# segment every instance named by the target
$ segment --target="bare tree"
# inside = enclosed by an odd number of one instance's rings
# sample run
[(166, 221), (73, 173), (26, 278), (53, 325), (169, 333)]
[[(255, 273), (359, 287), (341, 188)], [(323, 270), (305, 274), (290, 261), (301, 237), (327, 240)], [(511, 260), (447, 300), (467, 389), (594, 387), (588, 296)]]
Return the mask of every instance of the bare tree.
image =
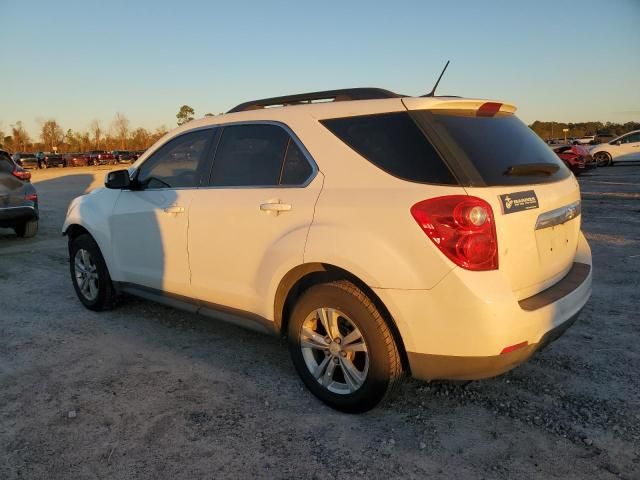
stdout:
[(62, 129), (55, 120), (51, 119), (46, 121), (42, 126), (40, 137), (46, 149), (57, 150), (59, 145), (63, 142), (64, 138), (64, 134)]
[(98, 119), (92, 121), (89, 127), (90, 133), (92, 134), (94, 142), (94, 148), (99, 149), (101, 139), (103, 134), (102, 125)]
[(150, 134), (145, 128), (139, 127), (132, 132), (131, 139), (131, 147), (136, 150), (146, 149), (150, 144)]
[(17, 121), (15, 124), (11, 125), (12, 129), (13, 147), (23, 151), (27, 150), (27, 146), (31, 141), (29, 134), (23, 126), (22, 121)]
[(120, 149), (124, 150), (127, 146), (127, 142), (129, 134), (129, 127), (130, 123), (128, 119), (121, 113), (117, 112), (113, 121), (112, 126), (113, 130), (115, 131), (115, 135), (119, 142)]

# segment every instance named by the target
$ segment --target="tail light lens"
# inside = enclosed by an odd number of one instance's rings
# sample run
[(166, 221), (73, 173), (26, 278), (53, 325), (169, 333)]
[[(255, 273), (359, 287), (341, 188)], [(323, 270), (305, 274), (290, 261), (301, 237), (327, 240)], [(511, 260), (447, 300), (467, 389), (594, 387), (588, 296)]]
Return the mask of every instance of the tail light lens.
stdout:
[(34, 194), (29, 194), (25, 195), (25, 198), (26, 200), (35, 202), (38, 199), (37, 194), (33, 193)]
[(28, 171), (21, 168), (17, 168), (12, 171), (13, 176), (22, 180), (29, 180), (31, 177), (31, 173)]
[(425, 233), (442, 252), (457, 265), (469, 270), (480, 271), (498, 269), (498, 252), (494, 216), (490, 205), (485, 201), (479, 198), (470, 196), (457, 195), (439, 197), (419, 202), (411, 208), (411, 214)]

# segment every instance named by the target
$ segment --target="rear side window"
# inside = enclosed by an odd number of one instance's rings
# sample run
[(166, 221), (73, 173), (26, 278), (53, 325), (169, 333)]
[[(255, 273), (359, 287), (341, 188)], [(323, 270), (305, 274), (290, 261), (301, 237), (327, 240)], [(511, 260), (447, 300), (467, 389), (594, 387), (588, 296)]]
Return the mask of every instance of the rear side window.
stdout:
[(268, 187), (282, 185), (288, 185), (295, 186), (305, 184), (312, 172), (312, 168), (307, 159), (285, 129), (277, 125), (265, 124), (246, 124), (225, 126), (217, 148), (211, 173), (210, 185), (220, 187), (246, 186), (261, 187)]
[(12, 161), (8, 155), (3, 152), (0, 152), (0, 172), (11, 173), (14, 169), (14, 165)]
[(417, 123), (421, 125), (443, 154), (450, 165), (458, 165), (467, 171), (473, 170), (478, 173), (473, 175), (487, 186), (520, 185), (554, 182), (568, 177), (570, 172), (559, 157), (526, 125), (512, 114), (499, 114), (493, 117), (477, 116), (476, 112), (462, 110), (436, 111), (420, 110), (410, 112)]
[(280, 183), (283, 185), (300, 185), (306, 182), (312, 173), (312, 168), (297, 144), (290, 138), (288, 145), (282, 170)]
[(205, 161), (209, 143), (213, 135), (213, 129), (205, 129), (183, 134), (171, 140), (156, 151), (140, 166), (137, 179), (143, 188), (168, 188), (197, 187), (199, 183), (199, 172), (202, 165)]
[(346, 144), (370, 162), (395, 177), (414, 182), (453, 185), (458, 183), (435, 149), (407, 112), (383, 114), (360, 116), (325, 120), (320, 122)]

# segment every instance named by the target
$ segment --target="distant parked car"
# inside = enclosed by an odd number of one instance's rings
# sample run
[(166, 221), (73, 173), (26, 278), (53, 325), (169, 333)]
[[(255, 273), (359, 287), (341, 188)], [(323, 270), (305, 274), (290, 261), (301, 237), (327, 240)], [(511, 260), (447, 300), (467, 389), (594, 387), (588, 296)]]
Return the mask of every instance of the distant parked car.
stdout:
[(134, 161), (138, 159), (146, 150), (146, 149), (142, 150), (137, 150), (132, 152), (134, 157)]
[(114, 157), (115, 162), (120, 163), (129, 163), (136, 159), (134, 152), (126, 150), (115, 150), (111, 152)]
[(89, 165), (97, 165), (114, 164), (115, 160), (113, 154), (103, 150), (94, 150), (86, 153), (87, 161)]
[(88, 166), (88, 160), (85, 154), (81, 153), (68, 153), (63, 155), (65, 161), (67, 166), (76, 167), (84, 166)]
[(553, 150), (571, 171), (577, 176), (585, 171), (596, 167), (597, 165), (593, 158), (586, 147), (582, 145), (565, 145), (553, 148)]
[(604, 143), (607, 143), (611, 141), (617, 137), (617, 135), (613, 134), (597, 134), (592, 142), (590, 142), (590, 145), (596, 145)]
[(40, 168), (44, 168), (60, 166), (64, 167), (68, 166), (62, 154), (46, 154), (40, 161)]
[(607, 143), (601, 144), (594, 147), (590, 151), (591, 155), (595, 158), (599, 166), (609, 166), (619, 162), (623, 162), (640, 161), (640, 130), (636, 130), (620, 136)]
[(591, 142), (595, 140), (595, 135), (591, 135), (589, 136), (585, 136), (573, 139), (572, 144), (575, 145), (587, 145), (591, 143)]
[(15, 163), (23, 168), (40, 168), (39, 162), (34, 153), (23, 153), (15, 152), (11, 158)]
[(32, 237), (37, 233), (38, 225), (38, 199), (36, 191), (30, 181), (31, 173), (14, 162), (7, 152), (0, 150), (0, 227), (14, 229), (18, 237)]

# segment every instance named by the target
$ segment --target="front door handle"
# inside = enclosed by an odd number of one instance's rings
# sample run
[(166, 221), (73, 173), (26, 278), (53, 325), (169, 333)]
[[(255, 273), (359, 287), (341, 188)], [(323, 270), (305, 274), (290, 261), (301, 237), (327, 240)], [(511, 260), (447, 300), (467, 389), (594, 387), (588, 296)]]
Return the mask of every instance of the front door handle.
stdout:
[(289, 204), (278, 202), (271, 202), (269, 203), (264, 203), (260, 205), (260, 210), (269, 213), (274, 212), (276, 215), (282, 212), (289, 211), (292, 209), (291, 203)]
[(164, 208), (163, 209), (164, 212), (170, 214), (175, 214), (184, 213), (185, 210), (184, 207), (175, 205), (171, 205)]

